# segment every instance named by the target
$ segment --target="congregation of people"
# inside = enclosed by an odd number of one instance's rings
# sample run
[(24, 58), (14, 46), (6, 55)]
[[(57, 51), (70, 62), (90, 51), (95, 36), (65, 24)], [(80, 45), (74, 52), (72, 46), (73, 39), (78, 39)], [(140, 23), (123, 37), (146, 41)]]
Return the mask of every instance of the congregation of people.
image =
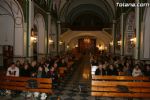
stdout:
[[(73, 54), (69, 53), (67, 54), (52, 57), (44, 58), (40, 59), (39, 61), (35, 60), (34, 60), (30, 62), (27, 60), (17, 60), (14, 64), (14, 62), (11, 63), (9, 67), (8, 67), (6, 72), (6, 76), (20, 77), (24, 77), (41, 78), (51, 78), (52, 80), (52, 84), (53, 86), (51, 87), (56, 88), (58, 87), (61, 80), (63, 79), (64, 75), (61, 75), (59, 72), (59, 68), (61, 67), (65, 67), (66, 70), (65, 70), (64, 74), (69, 73), (67, 72), (72, 70), (71, 65), (69, 62), (74, 62), (72, 61), (76, 58), (75, 57)], [(11, 94), (6, 92), (11, 92), (9, 91), (4, 91), (8, 94)], [(35, 95), (37, 94), (36, 92)], [(16, 94), (16, 91), (15, 92)]]
[(31, 61), (31, 63), (27, 60), (23, 61), (17, 60), (16, 63), (11, 63), (7, 70), (6, 75), (7, 76), (14, 76), (18, 77), (17, 76), (25, 77), (42, 78), (52, 78), (53, 82), (57, 82), (59, 77), (60, 77), (59, 73), (57, 72), (59, 71), (58, 68), (61, 67), (66, 67), (66, 69), (70, 69), (70, 65), (69, 67), (68, 62), (70, 62), (74, 59), (74, 55), (70, 54), (64, 54), (66, 55), (51, 57), (46, 58), (48, 59), (44, 58), (40, 59), (42, 60), (37, 61), (35, 60)]
[[(72, 72), (73, 69), (72, 68), (69, 62), (73, 62), (76, 58), (77, 55), (76, 55), (70, 53), (53, 57), (43, 58), (39, 60), (40, 61), (34, 60), (30, 62), (27, 60), (18, 60), (14, 63), (13, 61), (7, 69), (6, 74), (6, 76), (21, 77), (43, 78), (51, 78), (52, 80), (52, 85), (53, 88), (57, 88), (65, 76), (60, 74), (59, 72), (59, 68), (61, 67), (65, 67), (66, 69), (64, 74), (67, 74), (68, 72)], [(120, 56), (115, 56), (110, 54), (104, 53), (100, 53), (98, 54), (90, 54), (90, 60), (91, 66), (97, 66), (96, 70), (95, 71), (95, 75), (103, 75), (122, 76), (131, 76), (135, 77), (138, 76), (150, 76), (150, 65), (143, 61), (137, 61), (137, 62), (131, 57), (125, 57), (121, 58)], [(44, 92), (44, 97), (46, 97), (46, 95)], [(1, 89), (0, 91), (1, 93)], [(44, 98), (43, 100), (45, 100)]]
[(91, 65), (92, 66), (97, 66), (97, 69), (95, 71), (95, 75), (105, 75), (122, 76), (134, 76), (132, 77), (141, 76), (150, 76), (150, 64), (147, 64), (147, 63), (143, 61), (139, 61), (135, 62), (135, 60), (130, 57), (124, 57), (122, 58), (118, 56), (114, 56), (110, 54), (106, 54), (102, 53), (103, 54), (91, 55), (90, 59)]

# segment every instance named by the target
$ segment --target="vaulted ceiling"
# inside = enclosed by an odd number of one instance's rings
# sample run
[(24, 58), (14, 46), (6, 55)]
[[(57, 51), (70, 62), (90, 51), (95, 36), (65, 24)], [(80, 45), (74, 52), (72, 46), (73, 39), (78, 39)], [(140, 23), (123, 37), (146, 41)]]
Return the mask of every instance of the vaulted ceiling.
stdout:
[(116, 3), (119, 2), (126, 2), (126, 0), (62, 0), (59, 12), (60, 19), (62, 23), (66, 23), (70, 25), (77, 26), (94, 26), (109, 27), (110, 23), (112, 23), (112, 20), (115, 19), (118, 8), (116, 7)]

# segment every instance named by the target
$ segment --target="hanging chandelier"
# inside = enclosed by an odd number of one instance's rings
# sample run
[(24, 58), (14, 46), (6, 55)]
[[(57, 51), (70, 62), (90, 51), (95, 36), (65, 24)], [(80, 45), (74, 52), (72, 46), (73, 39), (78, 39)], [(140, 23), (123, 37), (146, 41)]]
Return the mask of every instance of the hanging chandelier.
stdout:
[(86, 43), (90, 43), (90, 39), (88, 38), (84, 38), (84, 42)]

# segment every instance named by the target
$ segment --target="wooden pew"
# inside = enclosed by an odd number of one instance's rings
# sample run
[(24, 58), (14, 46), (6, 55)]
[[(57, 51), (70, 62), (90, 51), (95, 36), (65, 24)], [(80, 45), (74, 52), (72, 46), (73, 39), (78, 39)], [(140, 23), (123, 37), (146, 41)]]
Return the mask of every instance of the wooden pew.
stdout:
[(6, 70), (0, 70), (0, 76), (2, 77), (6, 75)]
[[(92, 96), (101, 97), (118, 97), (135, 98), (150, 98), (150, 78), (148, 77), (139, 76), (141, 77), (124, 76), (99, 76), (93, 75), (92, 77), (91, 90), (91, 94)], [(123, 91), (119, 89), (122, 88), (126, 88), (124, 89), (128, 91)]]
[[(38, 78), (22, 77), (13, 77), (3, 76), (5, 77), (0, 77), (0, 89), (16, 90), (22, 91), (37, 92), (50, 94), (54, 93), (52, 91), (52, 80), (49, 78)], [(30, 80), (35, 81), (36, 81), (37, 85), (37, 87), (35, 88), (31, 88), (29, 85), (29, 81), (32, 81)]]
[(141, 76), (137, 77), (127, 76), (106, 76), (96, 75), (92, 75), (92, 80), (111, 80), (124, 81), (132, 81), (137, 80), (141, 81), (139, 80), (144, 81), (150, 81), (150, 77)]

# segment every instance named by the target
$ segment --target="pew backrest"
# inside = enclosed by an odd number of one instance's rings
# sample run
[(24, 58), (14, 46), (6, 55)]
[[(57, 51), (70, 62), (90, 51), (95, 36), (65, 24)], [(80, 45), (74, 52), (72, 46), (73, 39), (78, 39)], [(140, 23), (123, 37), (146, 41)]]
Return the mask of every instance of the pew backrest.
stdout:
[(139, 77), (125, 76), (106, 76), (94, 75), (92, 76), (91, 89), (91, 95), (93, 96), (97, 96), (114, 97), (122, 97), (139, 98), (150, 98), (150, 82), (149, 77), (142, 77), (144, 76)]
[[(38, 78), (22, 77), (15, 77), (3, 76), (5, 77), (0, 77), (0, 89), (16, 90), (23, 91), (38, 92), (52, 94), (52, 80), (49, 78)], [(29, 86), (31, 85), (38, 85), (34, 88)], [(33, 84), (32, 83), (32, 82), (36, 82)]]

